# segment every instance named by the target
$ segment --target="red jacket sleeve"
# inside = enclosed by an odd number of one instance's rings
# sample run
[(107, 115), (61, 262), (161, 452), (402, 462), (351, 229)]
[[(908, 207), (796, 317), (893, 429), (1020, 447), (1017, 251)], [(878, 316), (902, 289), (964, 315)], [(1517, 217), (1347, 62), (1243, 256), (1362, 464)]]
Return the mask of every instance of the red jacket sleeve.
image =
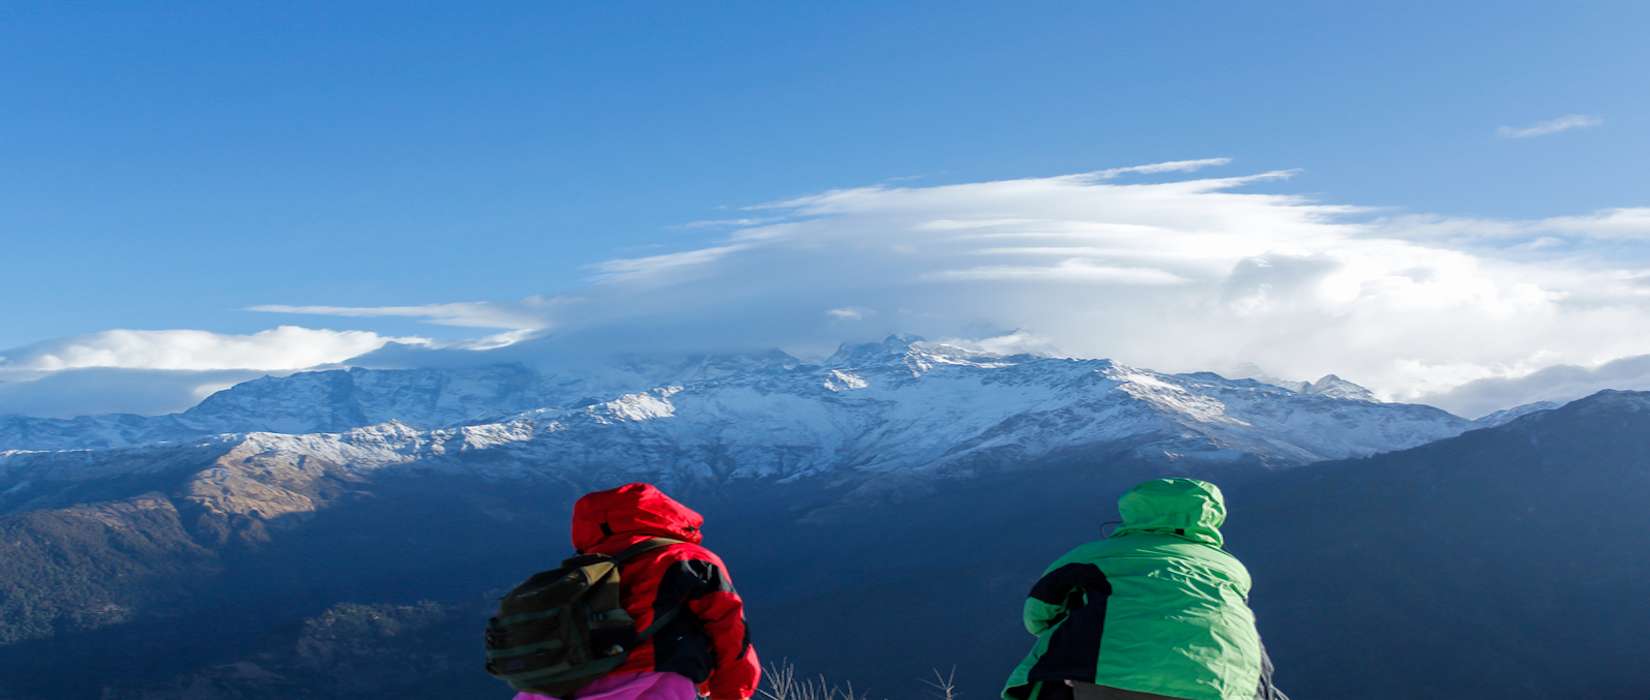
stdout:
[(713, 700), (743, 700), (755, 696), (761, 674), (760, 663), (751, 641), (741, 598), (734, 589), (725, 567), (719, 560), (713, 560), (703, 582), (705, 586), (687, 604), (689, 611), (698, 619), (711, 639), (715, 654), (716, 664), (703, 688)]

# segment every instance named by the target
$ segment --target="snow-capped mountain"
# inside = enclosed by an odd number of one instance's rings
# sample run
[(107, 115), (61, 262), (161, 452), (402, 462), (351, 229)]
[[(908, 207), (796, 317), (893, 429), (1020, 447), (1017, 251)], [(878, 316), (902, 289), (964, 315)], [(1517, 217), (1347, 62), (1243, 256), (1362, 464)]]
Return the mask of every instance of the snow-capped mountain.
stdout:
[(781, 370), (801, 363), (780, 351), (719, 355), (623, 356), (555, 371), (540, 371), (515, 363), (453, 368), (379, 369), (356, 368), (298, 373), (282, 377), (265, 376), (215, 393), (183, 413), (153, 417), (123, 414), (58, 419), (0, 415), (0, 451), (118, 448), (162, 442), (184, 442), (223, 433), (267, 432), (293, 434), (337, 432), (389, 422), (429, 429), (500, 418), (535, 409), (587, 402), (672, 383)]
[(343, 370), (260, 379), (220, 392), (184, 414), (154, 418), (118, 417), (55, 422), (51, 432), (14, 420), (5, 436), (14, 452), (0, 459), (0, 511), (63, 501), (85, 481), (121, 474), (182, 470), (190, 498), (211, 511), (266, 516), (318, 507), (315, 483), (366, 478), (380, 468), (400, 465), (493, 478), (711, 480), (930, 473), (967, 474), (1075, 454), (1092, 461), (1147, 460), (1213, 466), (1244, 461), (1283, 466), (1405, 448), (1461, 433), (1473, 424), (1435, 408), (1345, 398), (1333, 392), (1304, 392), (1206, 373), (1166, 374), (1106, 361), (992, 354), (894, 336), (881, 343), (847, 346), (817, 365), (778, 352), (667, 358), (627, 357), (580, 376), (539, 373), (516, 365), (460, 370)]
[(556, 388), (537, 373), (516, 365), (498, 365), (478, 368), (385, 370), (354, 369), (310, 372), (251, 380), (213, 394), (200, 404), (180, 414), (152, 417), (121, 415), (55, 419), (19, 417), (0, 418), (0, 449), (95, 449), (192, 440), (223, 433), (266, 432), (294, 434), (334, 432), (394, 421), (427, 429), (526, 411), (557, 400)]

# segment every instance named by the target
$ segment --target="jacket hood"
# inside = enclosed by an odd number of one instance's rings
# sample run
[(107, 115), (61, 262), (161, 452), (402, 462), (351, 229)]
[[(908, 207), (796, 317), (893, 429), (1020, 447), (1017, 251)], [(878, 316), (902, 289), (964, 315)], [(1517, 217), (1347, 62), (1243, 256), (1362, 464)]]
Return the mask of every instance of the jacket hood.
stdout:
[(624, 547), (637, 540), (653, 537), (666, 537), (696, 544), (701, 543), (703, 516), (666, 495), (652, 484), (633, 483), (610, 490), (590, 493), (580, 498), (574, 505), (571, 534), (574, 547), (581, 553), (601, 551), (609, 547)]
[(1222, 493), (1214, 484), (1192, 479), (1166, 478), (1148, 481), (1133, 487), (1119, 499), (1119, 511), (1124, 521), (1113, 537), (1142, 532), (1173, 535), (1217, 546), (1224, 544), (1219, 529), (1226, 519), (1226, 510)]

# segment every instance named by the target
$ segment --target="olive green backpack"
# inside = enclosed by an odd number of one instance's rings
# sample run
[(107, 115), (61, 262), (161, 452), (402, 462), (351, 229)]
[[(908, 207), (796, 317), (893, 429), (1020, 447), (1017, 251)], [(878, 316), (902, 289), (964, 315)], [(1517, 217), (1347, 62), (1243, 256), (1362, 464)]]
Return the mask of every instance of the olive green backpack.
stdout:
[(621, 602), (620, 565), (640, 554), (681, 542), (664, 538), (650, 538), (612, 556), (596, 554), (582, 555), (565, 561), (559, 568), (535, 574), (502, 598), (498, 614), (489, 621), (486, 633), (486, 671), (517, 690), (564, 698), (623, 664), (631, 651), (676, 617), (676, 610), (659, 615), (648, 629), (638, 632)]

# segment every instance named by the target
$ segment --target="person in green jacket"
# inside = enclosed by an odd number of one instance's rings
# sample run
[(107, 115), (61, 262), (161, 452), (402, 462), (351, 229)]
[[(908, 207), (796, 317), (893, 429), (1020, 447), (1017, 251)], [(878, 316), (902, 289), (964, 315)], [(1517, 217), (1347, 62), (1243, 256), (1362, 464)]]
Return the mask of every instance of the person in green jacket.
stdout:
[(1288, 700), (1271, 683), (1271, 670), (1246, 601), (1252, 584), (1246, 568), (1224, 549), (1220, 529), (1226, 518), (1224, 498), (1216, 485), (1192, 479), (1166, 477), (1139, 484), (1119, 498), (1122, 525), (1111, 537), (1077, 547), (1052, 564), (1032, 589), (1024, 608), (1024, 626), (1038, 638), (1033, 650), (1014, 671), (1001, 695), (1006, 700)]

